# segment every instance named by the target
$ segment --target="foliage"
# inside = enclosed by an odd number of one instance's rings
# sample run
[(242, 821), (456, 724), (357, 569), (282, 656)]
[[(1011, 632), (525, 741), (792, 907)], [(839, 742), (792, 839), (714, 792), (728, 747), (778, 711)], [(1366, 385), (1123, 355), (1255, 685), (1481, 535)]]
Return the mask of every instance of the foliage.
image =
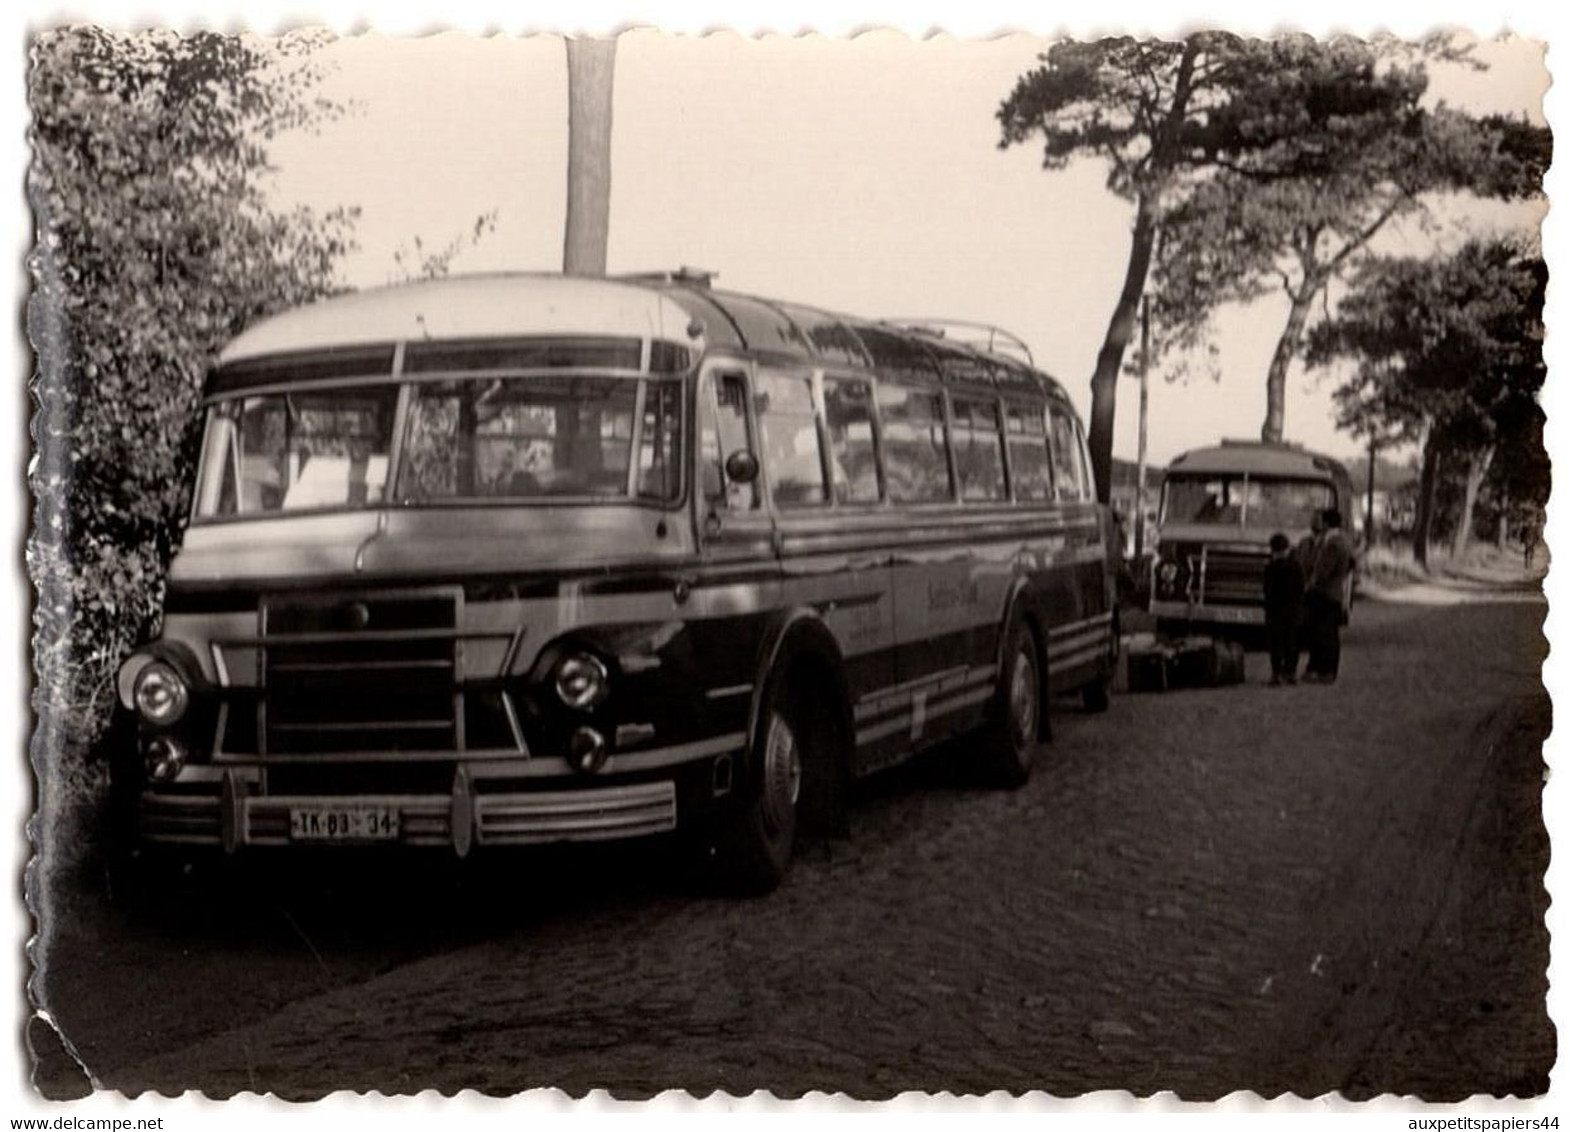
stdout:
[(1474, 442), (1532, 403), (1547, 374), (1542, 352), (1546, 264), (1508, 240), (1471, 241), (1451, 256), (1371, 260), (1356, 273), (1333, 318), (1319, 326), (1310, 337), (1309, 362), (1321, 365), (1338, 356), (1357, 360), (1355, 374), (1338, 394), (1338, 406), (1369, 405), (1392, 427), (1412, 430), (1413, 425), (1429, 420), (1462, 442)]
[[(1443, 456), (1488, 454), (1496, 482), (1513, 487), (1520, 502), (1547, 499), (1547, 457), (1542, 450), (1541, 411), (1536, 399), (1547, 374), (1542, 350), (1547, 269), (1542, 257), (1508, 240), (1476, 240), (1448, 256), (1367, 261), (1355, 272), (1334, 316), (1314, 329), (1309, 338), (1309, 363), (1323, 365), (1336, 358), (1353, 358), (1357, 368), (1336, 395), (1342, 425), (1358, 420), (1424, 445), (1425, 467), (1434, 470)], [(1432, 482), (1426, 489), (1432, 499), (1440, 485)]]
[(427, 250), (420, 235), (412, 238), (412, 248), (401, 244), (393, 253), (394, 269), (389, 278), (389, 283), (397, 283), (444, 278), (449, 274), (453, 263), (462, 252), (478, 245), (483, 238), (495, 230), (499, 214), (498, 210), (493, 209), (479, 215), (470, 227), (434, 250)]
[(31, 45), (28, 89), (34, 161), (26, 184), (38, 228), (28, 326), (39, 359), (33, 432), (38, 454), (30, 475), (38, 506), (28, 555), (39, 591), (35, 642), (41, 701), (72, 715), (78, 740), (92, 737), (112, 699), (112, 672), (127, 648), (153, 628), (160, 602), (162, 577), (185, 516), (201, 377), (222, 342), (262, 315), (330, 292), (335, 263), (347, 249), (353, 212), (272, 211), (262, 191), (269, 140), (282, 131), (310, 127), (342, 112), (312, 93), (321, 75), (309, 57), (320, 37), (296, 35), (275, 42), (205, 33), (146, 32), (125, 37), (87, 26), (44, 32)]
[[(1107, 164), (1109, 190), (1135, 204), (1134, 229), (1124, 281), (1092, 376), (1091, 453), (1103, 499), (1109, 490), (1116, 382), (1158, 240), (1184, 210), (1208, 222), (1231, 197), (1215, 186), (1238, 182), (1286, 192), (1312, 178), (1335, 175), (1346, 149), (1369, 154), (1400, 135), (1424, 82), (1420, 64), (1380, 58), (1378, 50), (1354, 39), (1317, 40), (1303, 35), (1251, 41), (1219, 32), (1196, 32), (1177, 42), (1126, 39), (1057, 43), (1041, 59), (1041, 66), (1023, 75), (998, 112), (1004, 146), (1040, 138), (1045, 169), (1060, 169), (1076, 158), (1093, 158)], [(1224, 291), (1228, 280), (1201, 261), (1186, 282), (1188, 305), (1205, 306)], [(1251, 237), (1231, 253), (1249, 264), (1269, 259), (1271, 240)], [(1206, 237), (1230, 233), (1224, 218), (1204, 231)], [(1452, 53), (1445, 40), (1437, 40), (1423, 51)]]
[(1167, 348), (1190, 348), (1206, 335), (1211, 314), (1222, 304), (1251, 302), (1278, 288), (1288, 296), (1291, 307), (1267, 375), (1266, 439), (1281, 440), (1287, 368), (1299, 352), (1314, 303), (1325, 298), (1327, 285), (1367, 251), (1370, 241), (1394, 219), (1423, 211), (1425, 200), (1436, 193), (1465, 191), (1508, 199), (1539, 193), (1549, 151), (1547, 130), (1500, 116), (1478, 119), (1442, 106), (1431, 110), (1421, 104), (1428, 82), (1421, 60), (1404, 65), (1397, 45), (1338, 39), (1321, 54), (1304, 56), (1290, 40), (1274, 49), (1284, 53), (1282, 74), (1249, 94), (1256, 127), (1275, 140), (1243, 162), (1229, 162), (1167, 213), (1156, 277), (1156, 318)]

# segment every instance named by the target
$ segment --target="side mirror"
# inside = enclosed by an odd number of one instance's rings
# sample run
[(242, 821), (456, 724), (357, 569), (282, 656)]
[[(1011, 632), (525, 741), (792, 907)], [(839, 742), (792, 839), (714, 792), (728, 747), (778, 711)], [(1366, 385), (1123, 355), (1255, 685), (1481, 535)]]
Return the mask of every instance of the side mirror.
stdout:
[(754, 453), (746, 449), (738, 449), (729, 454), (725, 461), (724, 468), (726, 476), (731, 482), (739, 484), (750, 484), (757, 479), (760, 469), (758, 460)]

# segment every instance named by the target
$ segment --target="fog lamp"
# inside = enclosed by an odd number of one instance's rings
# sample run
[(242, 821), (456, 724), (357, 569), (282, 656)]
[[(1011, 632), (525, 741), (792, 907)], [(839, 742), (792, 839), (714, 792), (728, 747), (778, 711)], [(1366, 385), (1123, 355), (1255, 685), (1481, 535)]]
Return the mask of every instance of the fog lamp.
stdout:
[(155, 726), (166, 727), (178, 722), (184, 715), (189, 703), (189, 692), (185, 680), (173, 666), (163, 660), (153, 660), (137, 675), (133, 692), (134, 703), (143, 720)]
[(160, 737), (146, 744), (145, 753), (148, 780), (155, 782), (167, 782), (173, 780), (184, 766), (186, 754), (182, 746), (170, 738)]
[(587, 727), (579, 727), (570, 737), (568, 751), (568, 760), (573, 767), (580, 772), (588, 774), (596, 773), (605, 765), (608, 755), (608, 749), (604, 737), (595, 729)]
[(591, 709), (605, 700), (609, 693), (608, 672), (603, 662), (588, 652), (576, 652), (565, 655), (556, 668), (555, 687), (560, 700), (569, 707), (581, 710)]

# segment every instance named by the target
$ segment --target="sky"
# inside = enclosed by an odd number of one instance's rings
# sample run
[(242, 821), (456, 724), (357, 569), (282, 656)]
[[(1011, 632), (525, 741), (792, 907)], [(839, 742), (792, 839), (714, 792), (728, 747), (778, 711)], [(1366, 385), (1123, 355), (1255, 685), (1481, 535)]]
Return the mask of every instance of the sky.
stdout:
[[(1105, 189), (1105, 167), (1092, 159), (1044, 172), (1038, 141), (1000, 150), (996, 108), (1050, 41), (1017, 34), (989, 39), (911, 38), (900, 32), (871, 32), (852, 39), (670, 35), (644, 29), (621, 36), (616, 58), (609, 265), (611, 272), (699, 267), (716, 272), (721, 286), (873, 317), (952, 317), (997, 324), (1019, 334), (1085, 413), (1089, 405), (1089, 379), (1126, 266), (1132, 207)], [(359, 205), (358, 250), (342, 267), (350, 286), (375, 286), (397, 278), (396, 252), (443, 246), (493, 212), (496, 226), (455, 258), (454, 271), (558, 270), (561, 260), (566, 150), (566, 75), (563, 43), (555, 36), (481, 38), (449, 33), (421, 38), (350, 37), (320, 53), (330, 72), (321, 92), (354, 108), (342, 121), (274, 143), (272, 189), (279, 204)], [(1180, 378), (1170, 369), (1152, 374), (1148, 456), (1155, 464), (1223, 436), (1256, 437), (1264, 414), (1264, 374), (1286, 315), (1285, 297), (1275, 295), (1217, 316), (1214, 360)], [(1429, 96), (1480, 112), (1526, 113), (1539, 122), (1547, 75), (1540, 44), (1518, 39), (1477, 45), (1486, 73), (1435, 66)], [(1407, 224), (1380, 241), (1384, 251), (1414, 255), (1458, 243), (1470, 232), (1535, 229), (1544, 206), (1469, 203), (1443, 208), (1437, 233)], [(1330, 410), (1335, 371), (1306, 372), (1299, 363), (1288, 378), (1287, 438), (1339, 455), (1354, 454), (1355, 441), (1335, 431)], [(1137, 382), (1121, 384), (1114, 453), (1132, 460), (1137, 444)]]

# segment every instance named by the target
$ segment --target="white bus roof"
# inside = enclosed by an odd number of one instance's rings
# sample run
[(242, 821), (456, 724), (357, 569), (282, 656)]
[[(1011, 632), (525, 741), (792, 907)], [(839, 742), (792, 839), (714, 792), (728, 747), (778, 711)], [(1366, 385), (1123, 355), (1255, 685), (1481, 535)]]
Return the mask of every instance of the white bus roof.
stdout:
[(685, 341), (692, 318), (675, 300), (653, 289), (602, 280), (549, 275), (499, 274), (465, 276), (371, 289), (324, 299), (258, 322), (234, 339), (220, 354), (220, 365), (267, 355), (424, 339), (456, 339), (532, 335), (597, 335)]
[[(815, 308), (713, 289), (708, 278), (684, 273), (593, 279), (540, 272), (460, 276), (384, 287), (332, 297), (264, 319), (240, 334), (219, 355), (219, 372), (236, 372), (279, 356), (367, 354), (360, 376), (390, 370), (392, 344), (490, 340), (609, 339), (663, 341), (700, 352), (706, 348), (736, 348), (809, 363), (818, 359), (909, 374), (936, 382), (1026, 387), (1065, 401), (1067, 397), (1052, 377), (1017, 358), (910, 326), (845, 316)], [(370, 356), (385, 346), (387, 358)], [(227, 389), (252, 382), (229, 381)]]
[(1291, 444), (1276, 444), (1254, 441), (1225, 441), (1221, 445), (1191, 450), (1180, 455), (1170, 462), (1167, 471), (1168, 477), (1186, 474), (1214, 474), (1237, 473), (1330, 480), (1347, 478), (1346, 468), (1338, 461)]

